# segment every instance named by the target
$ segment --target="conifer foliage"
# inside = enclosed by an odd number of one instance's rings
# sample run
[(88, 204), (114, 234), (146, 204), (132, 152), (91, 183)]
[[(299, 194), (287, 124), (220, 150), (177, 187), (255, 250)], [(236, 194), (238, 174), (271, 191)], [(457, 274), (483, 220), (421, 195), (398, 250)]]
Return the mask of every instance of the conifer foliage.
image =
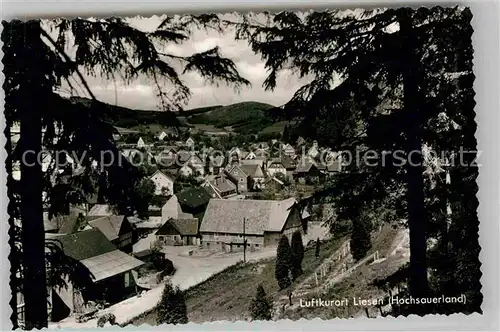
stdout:
[[(3, 22), (2, 36), (5, 68), (5, 117), (9, 127), (16, 121), (20, 124), (21, 132), (19, 142), (14, 153), (12, 142), (7, 143), (10, 164), (18, 162), (25, 151), (34, 151), (33, 157), (20, 166), (21, 180), (17, 181), (9, 174), (9, 197), (15, 198), (9, 208), (11, 227), (15, 228), (12, 221), (14, 217), (21, 221), (20, 231), (11, 231), (11, 283), (15, 293), (22, 288), (25, 302), (25, 325), (27, 329), (47, 327), (47, 281), (45, 267), (45, 238), (43, 224), (43, 193), (49, 198), (49, 216), (61, 214), (60, 206), (87, 203), (87, 198), (97, 191), (95, 178), (107, 179), (98, 188), (100, 192), (105, 191), (107, 202), (112, 205), (123, 201), (137, 179), (138, 170), (127, 163), (119, 164), (119, 154), (112, 137), (114, 128), (103, 119), (103, 104), (98, 101), (83, 74), (110, 79), (120, 78), (125, 84), (144, 78), (151, 79), (158, 101), (158, 108), (164, 111), (181, 111), (191, 95), (191, 91), (180, 78), (181, 73), (196, 72), (211, 83), (227, 83), (236, 89), (249, 85), (249, 81), (239, 75), (234, 62), (222, 56), (218, 47), (202, 52), (180, 57), (163, 51), (166, 44), (177, 44), (188, 39), (194, 24), (170, 18), (154, 31), (144, 32), (130, 25), (126, 20), (116, 17), (102, 19), (62, 18), (46, 21), (36, 20)], [(53, 189), (63, 181), (52, 175), (60, 173), (54, 159), (45, 172), (35, 158), (42, 149), (51, 154), (74, 152), (85, 170), (81, 175), (72, 177), (64, 195), (64, 202), (53, 202)], [(53, 91), (61, 91), (63, 83), (69, 87), (69, 93), (73, 96), (79, 93), (75, 86), (80, 86), (91, 100), (83, 98), (64, 98)], [(18, 327), (17, 302), (11, 300), (13, 326)], [(106, 166), (98, 171), (91, 166), (94, 162)], [(203, 27), (205, 22), (197, 22), (196, 26)], [(74, 54), (66, 53), (72, 46)], [(102, 154), (103, 150), (113, 154)], [(7, 168), (12, 174), (12, 166)]]
[(177, 287), (173, 288), (171, 284), (167, 283), (163, 291), (162, 296), (157, 308), (157, 324), (188, 324), (187, 309), (185, 301), (184, 292)]
[(304, 256), (304, 248), (302, 238), (300, 231), (297, 231), (293, 233), (291, 241), (292, 260), (291, 271), (293, 280), (294, 280), (303, 273), (302, 268), (302, 263)]
[(292, 266), (292, 253), (288, 238), (284, 234), (280, 240), (278, 246), (277, 251), (275, 272), (275, 276), (279, 287), (281, 291), (291, 285), (290, 274), (290, 270)]
[(272, 301), (268, 298), (266, 293), (262, 285), (259, 285), (254, 299), (252, 301), (249, 308), (250, 313), (252, 320), (270, 320), (272, 317)]
[(371, 240), (369, 220), (363, 217), (353, 219), (353, 226), (351, 235), (350, 246), (352, 257), (357, 261), (365, 257), (368, 251), (371, 247)]
[[(238, 31), (266, 61), (266, 69), (270, 72), (264, 83), (265, 89), (275, 89), (280, 73), (293, 67), (300, 77), (313, 77), (310, 83), (304, 84), (280, 110), (285, 118), (299, 119), (299, 131), (302, 136), (338, 151), (355, 151), (358, 147), (368, 151), (377, 151), (379, 156), (385, 151), (403, 150), (406, 163), (400, 164), (394, 155), (372, 167), (366, 163), (349, 163), (347, 171), (324, 184), (308, 201), (328, 198), (334, 201), (339, 219), (354, 220), (365, 210), (382, 205), (396, 212), (395, 220), (404, 220), (409, 229), (410, 251), (407, 285), (409, 293), (415, 297), (428, 296), (429, 290), (428, 276), (436, 277), (442, 287), (446, 286), (450, 293), (458, 296), (465, 292), (479, 294), (480, 263), (477, 255), (461, 253), (461, 241), (468, 242), (476, 253), (480, 248), (477, 241), (476, 186), (477, 168), (469, 163), (477, 154), (472, 153), (466, 158), (467, 165), (461, 165), (452, 171), (457, 183), (468, 182), (466, 187), (442, 191), (441, 202), (446, 195), (451, 205), (456, 204), (449, 228), (444, 226), (442, 212), (431, 192), (422, 156), (426, 145), (436, 152), (449, 154), (459, 151), (459, 146), (467, 146), (469, 151), (476, 151), (474, 115), (471, 28), (472, 13), (467, 7), (451, 7), (379, 9), (348, 13), (339, 10), (312, 12), (304, 15), (288, 12), (269, 14), (269, 26), (243, 26)], [(456, 266), (464, 267), (464, 282), (454, 283), (437, 256), (443, 256), (454, 261)], [(442, 243), (448, 249), (428, 260), (429, 249), (427, 245), (429, 237)], [(481, 299), (478, 295), (475, 301), (466, 303), (474, 311), (479, 311)], [(354, 237), (367, 233), (359, 220), (355, 228), (361, 228)], [(468, 204), (461, 204), (457, 198), (466, 196)], [(458, 235), (455, 229), (471, 230)], [(367, 243), (361, 243), (361, 252), (366, 250)], [(444, 131), (438, 129), (444, 124), (449, 128)]]
[(321, 244), (319, 238), (317, 238), (315, 248), (315, 257), (318, 258), (319, 258), (320, 254), (320, 246)]

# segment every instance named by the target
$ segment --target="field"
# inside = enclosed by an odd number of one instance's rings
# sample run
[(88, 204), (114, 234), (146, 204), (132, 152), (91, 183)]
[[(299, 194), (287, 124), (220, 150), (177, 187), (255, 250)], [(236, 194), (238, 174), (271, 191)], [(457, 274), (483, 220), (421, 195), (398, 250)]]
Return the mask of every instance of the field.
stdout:
[(201, 124), (214, 126), (218, 128), (231, 127), (234, 132), (245, 134), (258, 133), (265, 128), (273, 124), (271, 117), (267, 111), (273, 107), (272, 105), (255, 102), (244, 102), (216, 108), (212, 110), (190, 116), (188, 118), (189, 123), (193, 125), (199, 125)]
[[(236, 264), (213, 276), (202, 283), (190, 288), (186, 292), (186, 298), (189, 321), (198, 323), (210, 321), (227, 320), (232, 321), (249, 319), (248, 308), (251, 300), (255, 295), (257, 285), (262, 284), (268, 295), (275, 300), (284, 294), (279, 292), (274, 274), (275, 270), (275, 258), (260, 261)], [(345, 240), (345, 236), (338, 236), (322, 243), (319, 260), (315, 256), (315, 246), (306, 248), (303, 264), (304, 273), (295, 283), (300, 282), (317, 268), (325, 258), (329, 257)], [(133, 321), (133, 325), (147, 324), (156, 326), (156, 315), (155, 310)]]
[(290, 123), (287, 121), (280, 121), (273, 124), (262, 129), (260, 133), (263, 134), (267, 134), (282, 133), (286, 125)]

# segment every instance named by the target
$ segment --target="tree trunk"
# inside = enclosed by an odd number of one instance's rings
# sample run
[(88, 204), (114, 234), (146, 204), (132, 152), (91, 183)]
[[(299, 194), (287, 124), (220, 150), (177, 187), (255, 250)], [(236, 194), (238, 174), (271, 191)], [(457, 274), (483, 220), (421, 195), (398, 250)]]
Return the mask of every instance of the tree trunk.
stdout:
[(406, 152), (409, 159), (407, 165), (407, 199), (410, 245), (409, 290), (412, 297), (421, 297), (426, 295), (428, 290), (426, 254), (426, 220), (424, 200), (422, 153), (422, 137), (423, 123), (420, 104), (423, 99), (419, 90), (420, 74), (418, 70), (419, 62), (415, 50), (417, 49), (416, 40), (412, 26), (411, 11), (404, 9), (400, 19), (400, 34), (402, 41), (401, 61), (404, 93), (404, 111), (407, 116), (406, 131), (407, 139)]
[(40, 36), (40, 23), (36, 21), (30, 21), (25, 24), (24, 35), (24, 46), (22, 50), (26, 68), (22, 84), (19, 88), (24, 97), (18, 108), (21, 133), (19, 143), (19, 147), (23, 154), (20, 167), (21, 173), (21, 204), (20, 209), (22, 228), (21, 232), (22, 248), (23, 292), (25, 304), (25, 323), (27, 329), (48, 327), (46, 273), (45, 266), (45, 243), (43, 219), (42, 194), (42, 184), (43, 176), (41, 163), (36, 160), (42, 148), (42, 132), (41, 113), (44, 107), (48, 106), (47, 101), (53, 91), (47, 85), (44, 73), (44, 59), (39, 58), (44, 56), (39, 50), (44, 46)]
[(7, 194), (9, 201), (8, 205), (9, 223), (9, 240), (10, 252), (9, 256), (10, 266), (10, 274), (11, 300), (9, 301), (12, 311), (10, 318), (13, 325), (13, 330), (18, 328), (17, 306), (18, 304), (17, 297), (19, 286), (19, 280), (17, 274), (19, 270), (19, 252), (16, 246), (18, 232), (15, 224), (16, 208), (15, 185), (13, 175), (13, 162), (12, 139), (12, 135), (11, 131), (12, 121), (7, 112), (4, 112), (6, 123), (5, 135), (7, 141), (5, 147), (7, 152), (7, 156), (5, 162), (5, 166), (7, 174)]

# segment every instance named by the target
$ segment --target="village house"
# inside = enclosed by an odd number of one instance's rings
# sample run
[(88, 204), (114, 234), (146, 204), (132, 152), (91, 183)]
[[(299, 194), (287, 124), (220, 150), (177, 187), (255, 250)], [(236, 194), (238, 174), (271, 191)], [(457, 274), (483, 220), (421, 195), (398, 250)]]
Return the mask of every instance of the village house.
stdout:
[(196, 188), (188, 188), (170, 197), (161, 209), (161, 217), (163, 222), (172, 219), (178, 220), (185, 219), (190, 219), (197, 218), (200, 222), (206, 209), (206, 207), (211, 197), (209, 193), (202, 187)]
[(294, 198), (279, 201), (269, 200), (233, 200), (211, 199), (209, 203), (200, 227), (203, 248), (209, 248), (229, 252), (242, 250), (245, 240), (249, 249), (253, 250), (269, 246), (276, 246), (283, 234), (290, 238), (294, 231), (303, 231), (301, 215)]
[(53, 287), (50, 293), (51, 321), (59, 321), (71, 315), (78, 315), (83, 314), (93, 309), (90, 305), (89, 301), (114, 304), (133, 295), (138, 291), (135, 281), (134, 271), (141, 266), (143, 262), (121, 251), (114, 245), (97, 229), (90, 229), (71, 234), (51, 236), (48, 239), (53, 239), (56, 244), (60, 246), (65, 255), (79, 262), (91, 272), (93, 278), (85, 289), (77, 290), (70, 281), (66, 279), (67, 287)]
[(247, 188), (253, 190), (261, 188), (265, 180), (265, 174), (262, 168), (259, 164), (255, 164), (257, 165), (240, 165), (240, 167), (245, 173), (250, 180), (250, 184), (252, 185), (252, 188)]
[(141, 238), (145, 237), (150, 234), (155, 232), (162, 224), (162, 220), (161, 216), (159, 217), (150, 217), (146, 220), (139, 222), (134, 225), (136, 234), (138, 239)]
[(246, 155), (244, 159), (247, 160), (252, 160), (258, 157), (257, 156), (253, 151), (251, 151), (247, 154), (249, 155)]
[(195, 217), (191, 214), (183, 211), (181, 206), (176, 195), (172, 195), (161, 208), (161, 218), (162, 222), (160, 226), (166, 221), (170, 219), (190, 219)]
[(132, 252), (133, 247), (133, 243), (136, 238), (135, 232), (133, 227), (126, 217), (122, 215), (113, 215), (111, 216), (106, 216), (102, 217), (89, 221), (89, 225), (93, 228), (95, 228), (101, 231), (111, 243), (112, 243), (119, 249), (124, 252), (128, 253)]
[(243, 159), (246, 159), (250, 153), (250, 152), (244, 150), (237, 147), (234, 147), (230, 149), (228, 153), (228, 159), (230, 162), (239, 161)]
[(137, 142), (136, 147), (140, 149), (143, 148), (147, 148), (145, 147), (150, 146), (146, 144), (145, 139), (144, 139), (141, 137), (140, 137)]
[(318, 142), (315, 140), (312, 145), (308, 150), (306, 155), (314, 159), (315, 158), (319, 155), (320, 151), (319, 152)]
[(115, 126), (114, 127), (115, 132), (114, 130), (113, 138), (116, 140), (120, 140), (124, 139), (127, 135), (135, 135), (139, 133), (138, 131), (126, 128)]
[(233, 165), (228, 167), (228, 168), (225, 172), (229, 179), (236, 185), (238, 194), (239, 193), (243, 193), (248, 191), (249, 190), (249, 186), (248, 186), (250, 181), (249, 177), (246, 173), (241, 167), (241, 166), (237, 164), (233, 164)]
[(190, 214), (197, 218), (201, 221), (203, 215), (210, 199), (211, 198), (209, 194), (204, 188), (200, 187), (195, 187), (191, 188), (188, 188), (176, 194), (178, 201), (183, 213)]
[(237, 195), (237, 188), (235, 184), (227, 178), (225, 174), (220, 174), (222, 175), (217, 176), (210, 180), (205, 181), (201, 186), (209, 193), (212, 198), (228, 198)]
[(158, 141), (162, 141), (166, 139), (167, 138), (173, 138), (178, 137), (178, 133), (176, 129), (173, 127), (167, 127), (169, 128), (164, 128), (163, 131), (159, 132), (157, 136)]
[[(300, 183), (304, 184), (308, 181), (313, 182), (317, 182), (324, 178), (324, 174), (316, 163), (312, 158), (308, 158), (306, 157), (299, 161), (295, 170), (293, 174), (294, 179)], [(324, 166), (320, 167), (324, 169)]]
[(198, 234), (198, 219), (194, 218), (188, 219), (177, 219), (169, 218), (155, 233), (156, 239), (159, 243), (172, 246), (175, 245), (200, 245), (200, 240)]
[(271, 177), (277, 176), (275, 175), (279, 173), (280, 173), (284, 176), (288, 175), (287, 174), (287, 169), (283, 164), (281, 160), (281, 159), (277, 158), (273, 159), (268, 162), (267, 170), (267, 174)]
[(294, 157), (296, 155), (296, 151), (294, 147), (290, 144), (286, 143), (288, 144), (284, 144), (281, 148), (281, 152), (285, 155), (290, 157)]
[(157, 138), (159, 141), (163, 141), (167, 136), (168, 138), (168, 134), (164, 131), (160, 132), (157, 136)]
[(150, 180), (154, 183), (155, 187), (155, 192), (154, 194), (158, 196), (160, 195), (167, 196), (173, 194), (174, 186), (174, 180), (169, 176), (158, 170), (150, 177)]
[(259, 150), (268, 151), (270, 148), (269, 144), (266, 142), (258, 142), (260, 143), (253, 144), (252, 147), (255, 150)]
[(216, 155), (218, 156), (210, 156), (209, 158), (209, 162), (208, 169), (210, 174), (215, 175), (219, 175), (224, 168), (225, 164), (225, 157), (221, 155)]
[(252, 159), (260, 159), (265, 160), (270, 157), (271, 154), (269, 153), (271, 152), (268, 148), (267, 150), (263, 149), (257, 149), (253, 151), (253, 152), (255, 156), (256, 157)]
[(173, 167), (179, 168), (178, 173), (183, 176), (204, 175), (205, 171), (204, 165), (204, 161), (195, 153), (188, 151), (180, 150), (182, 151), (178, 151), (175, 157), (175, 162)]
[(244, 159), (239, 162), (239, 165), (259, 165), (261, 169), (265, 171), (266, 169), (266, 158), (256, 157), (258, 158), (252, 159)]
[(191, 137), (190, 137), (186, 140), (185, 145), (186, 147), (190, 148), (194, 147), (195, 143), (194, 139)]
[(170, 145), (168, 146), (161, 146), (161, 150), (157, 152), (156, 156), (155, 157), (156, 164), (164, 168), (172, 167), (175, 163), (178, 148), (179, 147)]
[(275, 177), (270, 177), (265, 181), (264, 186), (267, 189), (273, 190), (277, 192), (282, 190), (286, 187), (285, 186), (284, 182)]

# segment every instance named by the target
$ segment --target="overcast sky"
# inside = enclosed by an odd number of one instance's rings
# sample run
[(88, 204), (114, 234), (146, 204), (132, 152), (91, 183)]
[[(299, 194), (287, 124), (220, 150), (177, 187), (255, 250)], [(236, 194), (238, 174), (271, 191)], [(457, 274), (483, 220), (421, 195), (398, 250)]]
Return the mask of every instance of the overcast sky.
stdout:
[[(278, 86), (274, 91), (265, 91), (262, 84), (267, 75), (263, 62), (258, 55), (254, 54), (246, 42), (234, 40), (234, 34), (230, 31), (222, 34), (212, 31), (194, 30), (190, 39), (180, 44), (169, 44), (163, 51), (179, 55), (190, 55), (208, 50), (216, 46), (220, 47), (222, 55), (234, 61), (241, 76), (245, 78), (251, 82), (251, 87), (245, 87), (238, 93), (234, 89), (223, 84), (217, 87), (205, 82), (200, 76), (194, 73), (185, 74), (181, 78), (193, 93), (185, 109), (220, 104), (224, 105), (244, 101), (256, 101), (268, 103), (276, 106), (284, 103), (290, 99), (294, 92), (305, 82), (299, 80), (297, 76), (285, 72), (279, 77)], [(112, 82), (106, 81), (100, 78), (86, 77), (90, 88), (99, 100), (109, 103), (123, 106), (138, 109), (157, 109), (158, 101), (152, 84), (143, 79), (126, 86), (120, 81)], [(144, 31), (153, 31), (162, 22), (162, 17), (154, 16), (149, 18), (130, 18), (130, 24)]]

